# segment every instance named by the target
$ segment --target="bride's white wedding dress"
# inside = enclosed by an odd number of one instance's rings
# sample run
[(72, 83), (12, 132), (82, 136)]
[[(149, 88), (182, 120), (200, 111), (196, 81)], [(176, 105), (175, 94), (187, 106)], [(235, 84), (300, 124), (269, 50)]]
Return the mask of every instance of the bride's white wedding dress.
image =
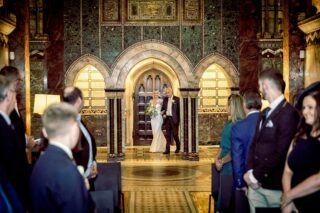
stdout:
[[(162, 129), (163, 119), (161, 115), (162, 101), (160, 98), (155, 105), (157, 111), (156, 116), (151, 116), (151, 124), (153, 136), (153, 138), (150, 149), (150, 152), (164, 152), (166, 147), (166, 139), (162, 131)], [(154, 104), (151, 99), (150, 104)]]

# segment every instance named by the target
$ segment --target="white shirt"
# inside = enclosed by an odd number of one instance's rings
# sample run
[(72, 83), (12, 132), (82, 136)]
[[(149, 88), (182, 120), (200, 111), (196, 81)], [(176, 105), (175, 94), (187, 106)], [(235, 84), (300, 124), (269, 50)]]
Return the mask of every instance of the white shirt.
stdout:
[(6, 122), (9, 126), (11, 125), (11, 121), (9, 116), (5, 113), (1, 111), (0, 112), (0, 113)]
[(96, 162), (93, 161), (93, 154), (92, 147), (92, 143), (90, 135), (88, 131), (82, 123), (81, 120), (81, 116), (82, 115), (78, 114), (77, 119), (77, 121), (79, 125), (81, 131), (85, 137), (88, 142), (89, 146), (89, 158), (87, 166), (87, 168), (85, 168), (85, 174), (84, 172), (85, 177), (88, 177), (90, 174), (90, 167), (94, 164), (95, 166)]
[(284, 95), (280, 95), (279, 97), (275, 99), (272, 103), (270, 103), (269, 107), (270, 109), (266, 117), (268, 117), (274, 110), (284, 99)]
[(173, 96), (169, 97), (168, 98), (168, 102), (166, 115), (167, 114), (168, 116), (172, 116), (172, 104)]

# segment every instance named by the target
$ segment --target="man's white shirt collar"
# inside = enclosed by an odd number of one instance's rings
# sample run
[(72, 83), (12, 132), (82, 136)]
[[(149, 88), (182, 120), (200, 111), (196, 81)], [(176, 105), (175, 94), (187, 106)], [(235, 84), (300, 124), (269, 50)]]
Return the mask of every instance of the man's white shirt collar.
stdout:
[(73, 159), (73, 156), (70, 148), (69, 148), (65, 145), (59, 142), (54, 141), (50, 141), (50, 144), (58, 147), (62, 149), (70, 158), (71, 159)]
[(269, 116), (278, 105), (285, 99), (284, 95), (280, 95), (279, 97), (275, 99), (271, 104), (270, 102), (269, 108), (270, 106), (270, 111), (269, 111), (267, 116)]
[(6, 122), (10, 127), (11, 124), (11, 120), (9, 116), (5, 113), (1, 111), (0, 112), (0, 113)]

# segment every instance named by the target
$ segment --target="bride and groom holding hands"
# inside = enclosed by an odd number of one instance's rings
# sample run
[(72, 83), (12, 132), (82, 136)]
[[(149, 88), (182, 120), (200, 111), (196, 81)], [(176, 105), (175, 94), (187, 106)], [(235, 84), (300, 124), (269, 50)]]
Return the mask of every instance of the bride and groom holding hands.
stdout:
[[(151, 116), (151, 125), (152, 129), (153, 137), (152, 143), (150, 148), (150, 152), (163, 152), (163, 154), (170, 154), (170, 146), (172, 143), (173, 138), (176, 143), (176, 148), (175, 153), (180, 153), (180, 142), (178, 134), (178, 131), (180, 119), (180, 108), (179, 97), (173, 95), (172, 88), (166, 88), (166, 96), (162, 101), (159, 91), (153, 91), (153, 97), (150, 101), (150, 106), (154, 107), (155, 112)], [(162, 131), (162, 125), (164, 125), (166, 131), (166, 135), (165, 137)]]

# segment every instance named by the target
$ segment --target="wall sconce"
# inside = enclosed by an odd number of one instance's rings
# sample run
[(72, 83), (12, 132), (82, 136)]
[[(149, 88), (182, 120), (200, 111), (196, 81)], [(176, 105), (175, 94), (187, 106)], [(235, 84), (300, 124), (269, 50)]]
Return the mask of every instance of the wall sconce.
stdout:
[(11, 51), (10, 53), (9, 51), (9, 58), (10, 60), (14, 60), (15, 58), (15, 53)]
[(300, 59), (304, 59), (305, 57), (305, 51), (304, 50), (300, 50), (299, 53), (299, 57)]
[(56, 95), (42, 94), (37, 94), (35, 95), (34, 108), (33, 113), (37, 114), (42, 115), (46, 108), (50, 105), (54, 103), (59, 103), (60, 101), (60, 95)]

